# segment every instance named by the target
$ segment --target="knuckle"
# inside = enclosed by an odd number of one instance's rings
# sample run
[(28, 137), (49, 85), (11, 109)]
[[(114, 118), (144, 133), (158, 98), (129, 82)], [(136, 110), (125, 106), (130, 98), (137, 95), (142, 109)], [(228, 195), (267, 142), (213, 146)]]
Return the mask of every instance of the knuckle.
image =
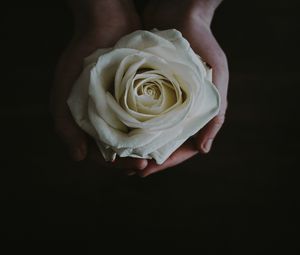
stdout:
[(181, 153), (177, 151), (177, 153), (175, 153), (171, 154), (166, 162), (166, 164), (164, 164), (163, 169), (166, 169), (174, 166), (181, 163), (182, 162), (183, 162), (182, 156)]
[(172, 161), (176, 161), (178, 159), (178, 155), (180, 148), (178, 149), (169, 156), (169, 160)]
[(142, 170), (146, 168), (147, 164), (147, 162), (143, 160), (141, 160), (137, 162), (136, 165), (137, 169)]
[(221, 127), (225, 121), (225, 114), (221, 114), (217, 116), (216, 116), (213, 121), (213, 124), (219, 127)]

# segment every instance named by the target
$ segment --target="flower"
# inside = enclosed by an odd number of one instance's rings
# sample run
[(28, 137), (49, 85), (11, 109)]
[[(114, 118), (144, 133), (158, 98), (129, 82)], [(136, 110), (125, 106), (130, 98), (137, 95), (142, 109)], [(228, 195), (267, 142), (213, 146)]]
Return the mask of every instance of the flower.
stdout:
[(133, 157), (149, 159), (155, 159), (158, 164), (162, 164), (171, 154), (191, 136), (198, 132), (202, 127), (219, 112), (220, 97), (212, 81), (212, 71), (191, 48), (188, 42), (178, 30), (171, 29), (163, 31), (136, 31), (120, 39), (113, 48), (99, 49), (86, 58), (83, 71), (74, 85), (68, 100), (68, 105), (77, 124), (95, 140), (105, 160), (114, 160), (117, 154), (121, 157)]

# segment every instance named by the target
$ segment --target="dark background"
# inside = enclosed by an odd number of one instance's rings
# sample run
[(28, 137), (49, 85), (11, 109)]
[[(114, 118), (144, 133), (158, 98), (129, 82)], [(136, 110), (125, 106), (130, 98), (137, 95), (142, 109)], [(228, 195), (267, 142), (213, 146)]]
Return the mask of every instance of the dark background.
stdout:
[[(56, 62), (72, 33), (72, 18), (63, 1), (16, 2), (3, 6), (1, 13), (1, 60), (2, 64), (0, 104), (1, 132), (1, 205), (2, 221), (0, 230), (3, 235), (2, 241), (9, 245), (17, 240), (21, 247), (38, 249), (36, 244), (48, 243), (41, 254), (53, 249), (55, 241), (61, 240), (65, 247), (62, 251), (78, 250), (85, 254), (94, 246), (100, 248), (107, 242), (114, 243), (112, 248), (125, 240), (134, 247), (138, 244), (144, 244), (145, 250), (160, 241), (173, 243), (170, 247), (187, 242), (205, 250), (203, 254), (222, 254), (226, 251), (230, 254), (269, 254), (276, 249), (287, 254), (296, 254), (296, 244), (299, 240), (298, 219), (298, 180), (299, 130), (298, 126), (300, 81), (299, 72), (299, 9), (296, 5), (297, 1), (227, 1), (221, 5), (216, 14), (213, 24), (213, 31), (228, 56), (230, 67), (229, 108), (226, 122), (210, 154), (206, 156), (197, 156), (181, 165), (146, 178), (124, 176), (113, 170), (102, 169), (85, 162), (79, 164), (69, 161), (63, 146), (53, 131), (53, 125), (47, 106), (50, 87)], [(77, 244), (68, 246), (67, 240), (78, 240)]]

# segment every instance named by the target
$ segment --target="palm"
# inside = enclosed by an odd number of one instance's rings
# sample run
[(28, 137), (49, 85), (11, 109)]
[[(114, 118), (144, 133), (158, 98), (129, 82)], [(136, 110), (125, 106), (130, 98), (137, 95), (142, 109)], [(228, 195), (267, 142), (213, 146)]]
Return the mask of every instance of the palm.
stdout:
[(74, 37), (67, 48), (63, 53), (59, 61), (56, 71), (55, 79), (51, 99), (51, 109), (54, 119), (55, 126), (58, 133), (68, 148), (72, 158), (75, 160), (81, 160), (88, 156), (102, 165), (109, 167), (109, 166), (133, 169), (139, 169), (144, 167), (147, 162), (146, 160), (129, 159), (123, 159), (117, 160), (113, 165), (104, 161), (95, 145), (92, 142), (88, 149), (88, 138), (84, 132), (77, 126), (71, 115), (66, 102), (72, 87), (82, 70), (83, 59), (98, 48), (104, 48), (113, 46), (121, 37), (131, 32), (140, 28), (140, 23), (138, 17), (128, 4), (123, 5), (119, 3), (114, 6), (109, 6), (110, 9), (107, 12), (103, 11), (97, 21), (97, 25), (83, 27), (79, 26), (74, 35)]

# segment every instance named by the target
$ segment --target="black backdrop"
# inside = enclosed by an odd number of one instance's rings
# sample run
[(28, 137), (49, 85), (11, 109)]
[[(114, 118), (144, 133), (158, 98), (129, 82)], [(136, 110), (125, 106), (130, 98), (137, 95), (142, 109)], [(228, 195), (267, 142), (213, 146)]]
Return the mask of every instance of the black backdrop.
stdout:
[[(142, 243), (146, 248), (155, 241), (172, 241), (174, 245), (184, 241), (192, 241), (203, 249), (209, 247), (204, 254), (221, 254), (227, 252), (234, 254), (269, 254), (271, 250), (280, 249), (290, 255), (296, 245), (298, 230), (296, 212), (298, 206), (297, 185), (299, 168), (296, 163), (299, 152), (298, 104), (299, 100), (299, 29), (297, 1), (225, 1), (217, 11), (213, 24), (213, 31), (227, 54), (230, 66), (229, 106), (227, 120), (210, 154), (206, 156), (197, 156), (181, 165), (144, 179), (124, 176), (115, 171), (97, 168), (86, 162), (76, 164), (69, 161), (61, 143), (53, 132), (53, 125), (47, 108), (49, 92), (56, 62), (72, 33), (72, 18), (63, 1), (14, 2), (3, 6), (1, 12), (1, 60), (2, 64), (0, 104), (1, 130), (1, 205), (2, 221), (1, 230), (4, 242), (18, 240), (26, 249), (39, 247), (31, 242), (38, 239), (40, 243), (57, 240), (78, 240), (77, 245), (67, 246), (65, 251), (76, 249), (86, 255), (91, 246), (102, 247), (103, 240), (117, 243), (121, 240), (128, 240), (131, 244)], [(55, 248), (47, 244), (40, 254)]]

